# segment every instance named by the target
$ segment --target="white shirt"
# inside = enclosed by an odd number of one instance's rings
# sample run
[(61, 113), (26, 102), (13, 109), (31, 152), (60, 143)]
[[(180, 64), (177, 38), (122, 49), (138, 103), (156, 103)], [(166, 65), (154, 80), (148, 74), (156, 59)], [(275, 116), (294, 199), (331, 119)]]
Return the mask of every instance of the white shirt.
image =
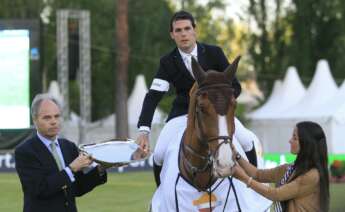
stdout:
[(55, 143), (56, 147), (56, 149), (58, 153), (61, 163), (64, 168), (64, 170), (67, 174), (72, 182), (76, 181), (75, 180), (74, 176), (71, 170), (68, 166), (66, 167), (62, 152), (58, 142), (57, 136), (54, 141), (48, 139), (43, 136), (37, 131), (37, 135), (44, 145), (47, 147), (50, 152), (52, 151), (50, 145), (53, 141)]
[(194, 77), (191, 67), (191, 59), (192, 55), (196, 60), (198, 60), (197, 45), (195, 45), (195, 46), (191, 53), (186, 53), (179, 49), (178, 49), (180, 54), (181, 54), (182, 59), (185, 65), (189, 71), (192, 77), (194, 78)]

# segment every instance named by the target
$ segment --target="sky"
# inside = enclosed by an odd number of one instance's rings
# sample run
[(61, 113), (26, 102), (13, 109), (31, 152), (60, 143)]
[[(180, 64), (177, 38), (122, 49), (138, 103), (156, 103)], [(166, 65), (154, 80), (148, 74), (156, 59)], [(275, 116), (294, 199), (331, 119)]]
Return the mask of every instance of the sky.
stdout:
[[(217, 16), (225, 16), (234, 20), (235, 21), (240, 21), (239, 16), (243, 15), (246, 7), (247, 8), (249, 4), (249, 1), (247, 0), (240, 0), (242, 1), (234, 0), (225, 0), (226, 7), (225, 12), (221, 11), (214, 11), (214, 15)], [(198, 0), (200, 4), (205, 4), (209, 1), (207, 0)]]
[[(249, 0), (223, 0), (226, 5), (226, 7), (225, 12), (221, 11), (213, 11), (214, 15), (217, 16), (224, 16), (232, 19), (236, 22), (237, 22), (241, 21), (240, 18), (241, 16), (245, 18), (249, 17), (245, 15), (245, 11), (246, 11), (249, 5)], [(267, 14), (268, 14), (268, 18), (271, 19), (274, 17), (275, 11), (275, 1), (277, 0), (266, 0), (267, 7), (268, 11)], [(282, 8), (287, 8), (293, 6), (292, 1), (293, 0), (285, 0), (283, 1), (282, 2)], [(205, 4), (210, 0), (196, 0), (201, 4)], [(247, 20), (242, 20), (242, 21), (246, 21)]]

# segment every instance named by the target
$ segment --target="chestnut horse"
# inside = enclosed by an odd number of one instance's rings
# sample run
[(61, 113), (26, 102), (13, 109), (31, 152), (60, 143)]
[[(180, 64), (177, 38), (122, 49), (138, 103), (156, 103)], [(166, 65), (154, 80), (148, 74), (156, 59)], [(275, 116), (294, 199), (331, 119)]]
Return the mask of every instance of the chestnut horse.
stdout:
[[(193, 57), (192, 60), (192, 70), (196, 82), (190, 92), (190, 101), (187, 122), (187, 126), (186, 130), (175, 137), (182, 142), (170, 142), (169, 144), (177, 143), (177, 145), (170, 145), (165, 157), (161, 177), (161, 185), (157, 188), (152, 201), (152, 211), (264, 211), (269, 207), (270, 202), (259, 195), (253, 194), (253, 191), (247, 188), (244, 184), (237, 180), (230, 177), (232, 167), (235, 163), (232, 159), (232, 152), (230, 144), (233, 142), (233, 134), (235, 129), (234, 122), (234, 114), (236, 105), (236, 101), (233, 92), (232, 81), (236, 72), (240, 57), (237, 57), (227, 68), (224, 72), (219, 72), (211, 70), (205, 72)], [(242, 199), (250, 199), (255, 198), (254, 204)], [(237, 150), (242, 149), (236, 140), (235, 144)], [(255, 201), (261, 201), (265, 205), (255, 203)], [(177, 128), (180, 123), (176, 123)]]

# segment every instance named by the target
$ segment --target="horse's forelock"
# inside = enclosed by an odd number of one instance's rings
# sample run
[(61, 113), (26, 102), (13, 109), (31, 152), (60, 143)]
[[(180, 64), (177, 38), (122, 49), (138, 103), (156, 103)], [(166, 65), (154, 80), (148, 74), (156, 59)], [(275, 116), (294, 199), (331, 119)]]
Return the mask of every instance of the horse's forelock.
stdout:
[(226, 73), (224, 72), (220, 72), (212, 70), (210, 70), (206, 72), (206, 76), (204, 80), (200, 86), (201, 88), (206, 86), (220, 84), (229, 84), (229, 86), (232, 86), (232, 79), (230, 79), (228, 78)]
[[(233, 94), (232, 85), (232, 79), (228, 79), (225, 72), (220, 72), (209, 70), (211, 71), (206, 72), (206, 77), (202, 84), (201, 83), (200, 88), (203, 90), (207, 90), (207, 94), (208, 98), (213, 105), (217, 113), (221, 115), (225, 115), (227, 112), (229, 108)], [(216, 86), (219, 85), (219, 87)]]

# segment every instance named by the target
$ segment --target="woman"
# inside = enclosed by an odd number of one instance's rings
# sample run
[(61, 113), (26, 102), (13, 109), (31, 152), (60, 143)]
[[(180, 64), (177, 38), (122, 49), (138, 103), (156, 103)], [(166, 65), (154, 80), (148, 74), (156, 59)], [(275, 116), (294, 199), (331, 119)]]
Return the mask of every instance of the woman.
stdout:
[[(235, 151), (235, 158), (239, 164), (234, 167), (234, 176), (243, 182), (247, 184), (247, 186), (269, 199), (275, 201), (275, 211), (300, 212), (300, 211), (317, 212), (325, 212), (329, 211), (329, 184), (327, 147), (325, 134), (320, 126), (313, 122), (299, 122), (294, 129), (293, 135), (289, 142), (291, 153), (297, 155), (296, 159), (293, 164), (284, 164), (272, 169), (258, 169), (240, 157), (242, 156)], [(262, 183), (275, 183), (277, 187), (271, 187)]]

